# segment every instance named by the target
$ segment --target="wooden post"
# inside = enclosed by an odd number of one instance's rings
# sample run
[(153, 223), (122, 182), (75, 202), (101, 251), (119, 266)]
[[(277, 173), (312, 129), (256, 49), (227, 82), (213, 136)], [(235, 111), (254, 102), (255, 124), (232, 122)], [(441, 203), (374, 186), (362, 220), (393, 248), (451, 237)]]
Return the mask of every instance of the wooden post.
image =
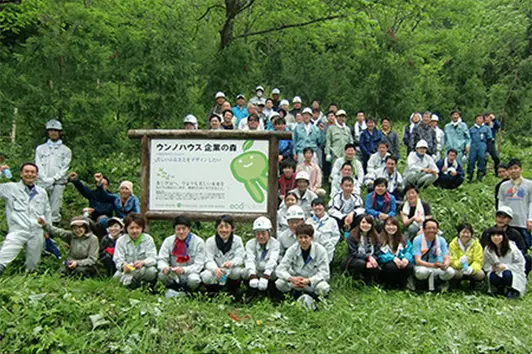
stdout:
[[(279, 152), (278, 145), (279, 139), (275, 136), (271, 136), (269, 140), (269, 151), (268, 155), (269, 163), (268, 178), (267, 205), (267, 209), (270, 220), (272, 225), (276, 226), (277, 212), (277, 202), (278, 198), (277, 193), (277, 186), (278, 182), (277, 178), (278, 174), (278, 160)], [(273, 227), (271, 232), (272, 236), (276, 237), (276, 227)]]
[[(149, 208), (149, 190), (150, 162), (150, 140), (147, 135), (143, 135), (141, 139), (141, 201), (140, 206), (141, 212), (144, 216), (148, 212)], [(148, 218), (146, 227), (146, 231), (149, 231), (149, 220)]]

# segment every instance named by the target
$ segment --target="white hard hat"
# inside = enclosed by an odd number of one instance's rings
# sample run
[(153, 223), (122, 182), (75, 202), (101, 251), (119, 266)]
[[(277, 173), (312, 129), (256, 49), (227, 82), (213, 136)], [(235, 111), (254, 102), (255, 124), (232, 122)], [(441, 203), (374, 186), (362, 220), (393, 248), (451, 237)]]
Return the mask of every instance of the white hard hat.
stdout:
[(266, 217), (262, 216), (256, 219), (253, 224), (253, 231), (268, 231), (272, 229), (272, 225), (270, 220)]
[(335, 114), (337, 116), (343, 115), (346, 116), (346, 111), (342, 109), (338, 110)]
[(245, 98), (244, 94), (238, 94), (237, 97), (237, 99), (245, 99)]
[(513, 219), (513, 210), (508, 206), (503, 206), (499, 207), (496, 213), (497, 214), (501, 213), (506, 215), (512, 219)]
[(426, 141), (422, 139), (423, 140), (418, 141), (418, 143), (416, 145), (416, 149), (421, 148), (427, 148), (428, 150), (428, 145), (427, 141)]
[(300, 97), (299, 96), (295, 96), (293, 99), (293, 103), (302, 103), (302, 101)]
[(435, 114), (432, 114), (431, 119), (431, 121), (439, 121), (439, 116)]
[(280, 106), (282, 106), (289, 105), (289, 101), (285, 99), (283, 99), (282, 101), (281, 99)]
[(279, 113), (274, 111), (269, 117), (270, 120), (272, 120), (277, 117), (280, 117), (280, 114)]
[(312, 115), (312, 109), (308, 107), (307, 107), (303, 109), (302, 114), (308, 113), (308, 114)]
[(260, 90), (263, 91), (264, 91), (264, 88), (260, 85), (256, 87), (256, 91)]
[(286, 214), (286, 218), (287, 220), (296, 219), (305, 219), (305, 215), (303, 209), (298, 205), (294, 205), (290, 207), (289, 207)]
[(223, 92), (219, 91), (218, 91), (215, 96), (215, 99), (221, 98), (225, 98), (225, 94)]
[(305, 171), (299, 171), (301, 172), (297, 173), (295, 180), (303, 179), (309, 181), (310, 181), (310, 179), (309, 174)]
[(62, 131), (62, 123), (55, 119), (51, 119), (53, 120), (49, 120), (46, 124), (46, 130), (55, 130)]
[(194, 115), (190, 114), (187, 114), (184, 119), (184, 123), (190, 123), (192, 124), (197, 128), (198, 123), (197, 119)]
[(281, 94), (280, 93), (280, 90), (278, 88), (274, 88), (272, 91), (272, 95), (278, 94), (277, 95)]

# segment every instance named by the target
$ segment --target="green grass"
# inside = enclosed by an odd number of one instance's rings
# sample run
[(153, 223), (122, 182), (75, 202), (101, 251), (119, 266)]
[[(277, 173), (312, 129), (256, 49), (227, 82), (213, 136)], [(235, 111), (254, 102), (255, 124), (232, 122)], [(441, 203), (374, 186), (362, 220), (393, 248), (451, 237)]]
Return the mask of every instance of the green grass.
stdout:
[[(0, 353), (274, 353), (278, 352), (311, 353), (530, 353), (532, 346), (532, 298), (526, 295), (523, 300), (515, 301), (490, 297), (482, 291), (474, 292), (455, 291), (439, 294), (417, 294), (406, 291), (386, 291), (379, 288), (362, 286), (341, 275), (339, 267), (345, 252), (345, 242), (338, 247), (332, 270), (331, 293), (316, 312), (306, 312), (290, 300), (277, 305), (264, 300), (247, 305), (235, 304), (226, 295), (211, 299), (201, 295), (190, 298), (168, 300), (142, 290), (128, 291), (111, 280), (75, 280), (62, 278), (55, 272), (61, 262), (49, 257), (44, 258), (39, 275), (23, 273), (23, 256), (19, 256), (0, 280)], [(477, 235), (494, 222), (493, 188), (497, 181), (491, 174), (484, 182), (466, 185), (455, 191), (445, 191), (431, 187), (422, 193), (422, 198), (431, 201), (434, 217), (440, 221), (447, 240), (455, 236), (454, 227), (462, 221), (471, 221)], [(85, 203), (71, 185), (65, 191), (64, 220), (78, 213)], [(172, 233), (170, 222), (153, 222), (150, 231), (159, 247), (164, 238)], [(532, 171), (527, 150), (508, 145), (503, 156), (506, 161), (511, 154), (525, 159), (525, 170)], [(213, 223), (202, 223), (197, 233), (206, 239), (214, 230)], [(236, 233), (247, 239), (252, 236), (250, 224), (239, 224)], [(8, 231), (2, 214), (0, 218), (0, 231)], [(90, 318), (95, 315), (101, 316), (95, 327)], [(137, 168), (128, 168), (136, 174)]]

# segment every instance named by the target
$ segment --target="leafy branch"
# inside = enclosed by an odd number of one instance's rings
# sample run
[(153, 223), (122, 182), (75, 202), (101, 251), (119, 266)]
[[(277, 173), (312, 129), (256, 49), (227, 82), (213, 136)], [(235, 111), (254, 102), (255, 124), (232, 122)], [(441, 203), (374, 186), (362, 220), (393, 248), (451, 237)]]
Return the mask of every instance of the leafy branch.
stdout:
[(233, 39), (246, 38), (252, 36), (260, 35), (275, 32), (284, 30), (292, 28), (297, 28), (307, 26), (315, 23), (327, 21), (344, 17), (343, 15), (330, 15), (332, 16), (323, 17), (315, 19), (310, 20), (305, 22), (285, 25), (285, 24), (280, 25), (280, 26), (267, 29), (259, 31), (245, 33), (240, 35), (234, 36)]

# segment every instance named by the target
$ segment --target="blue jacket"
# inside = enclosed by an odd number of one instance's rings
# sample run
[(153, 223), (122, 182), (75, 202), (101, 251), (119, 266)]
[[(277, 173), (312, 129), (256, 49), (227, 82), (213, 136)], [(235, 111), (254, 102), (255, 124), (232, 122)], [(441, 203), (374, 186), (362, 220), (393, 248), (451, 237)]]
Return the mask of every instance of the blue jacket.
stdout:
[(381, 131), (375, 128), (372, 135), (367, 129), (361, 133), (359, 141), (360, 148), (364, 156), (368, 157), (377, 151), (378, 142), (384, 139), (384, 137)]
[(381, 247), (377, 260), (380, 265), (390, 262), (396, 257), (402, 260), (406, 258), (410, 263), (414, 264), (414, 259), (412, 253), (412, 243), (409, 241), (407, 241), (406, 246), (395, 256), (387, 246)]
[(122, 219), (132, 212), (136, 213), (140, 213), (140, 204), (139, 200), (135, 195), (131, 195), (126, 202), (124, 206), (121, 205), (120, 198), (120, 194), (111, 194), (104, 190), (102, 185), (98, 185), (97, 190), (98, 200), (102, 202), (109, 202), (113, 203), (115, 214)]
[(444, 129), (445, 135), (445, 150), (447, 151), (452, 148), (457, 150), (459, 153), (463, 153), (463, 152), (467, 146), (470, 146), (471, 140), (469, 131), (466, 124), (461, 122), (455, 126), (451, 123), (446, 124)]
[(241, 120), (242, 119), (248, 116), (248, 112), (246, 107), (244, 106), (241, 110), (238, 106), (234, 106), (232, 109), (233, 114), (236, 119), (237, 119), (237, 125), (236, 123), (237, 127)]
[(384, 200), (384, 196), (376, 195), (376, 206), (372, 209), (372, 199), (375, 192), (373, 192), (366, 195), (365, 204), (366, 213), (378, 219), (379, 214), (383, 212), (389, 216), (396, 216), (396, 198), (390, 193), (388, 193), (390, 197), (390, 204), (388, 212), (383, 211)]
[(99, 194), (97, 190), (91, 190), (78, 179), (72, 181), (75, 187), (81, 195), (89, 201), (89, 207), (95, 209), (91, 216), (92, 219), (95, 220), (102, 215), (106, 215), (110, 217), (113, 215), (114, 207), (114, 203), (109, 201), (104, 201), (98, 198)]
[(293, 134), (294, 154), (302, 154), (304, 149), (307, 147), (311, 147), (316, 152), (319, 144), (320, 146), (324, 141), (324, 135), (320, 129), (311, 123), (310, 124), (310, 132), (307, 136), (304, 123), (300, 123), (293, 129)]
[(478, 127), (474, 125), (469, 129), (469, 132), (471, 140), (471, 146), (480, 146), (486, 149), (486, 145), (488, 141), (493, 139), (492, 132), (490, 128), (484, 125)]
[(283, 159), (292, 158), (293, 154), (293, 145), (292, 140), (279, 140), (279, 155), (283, 155)]

